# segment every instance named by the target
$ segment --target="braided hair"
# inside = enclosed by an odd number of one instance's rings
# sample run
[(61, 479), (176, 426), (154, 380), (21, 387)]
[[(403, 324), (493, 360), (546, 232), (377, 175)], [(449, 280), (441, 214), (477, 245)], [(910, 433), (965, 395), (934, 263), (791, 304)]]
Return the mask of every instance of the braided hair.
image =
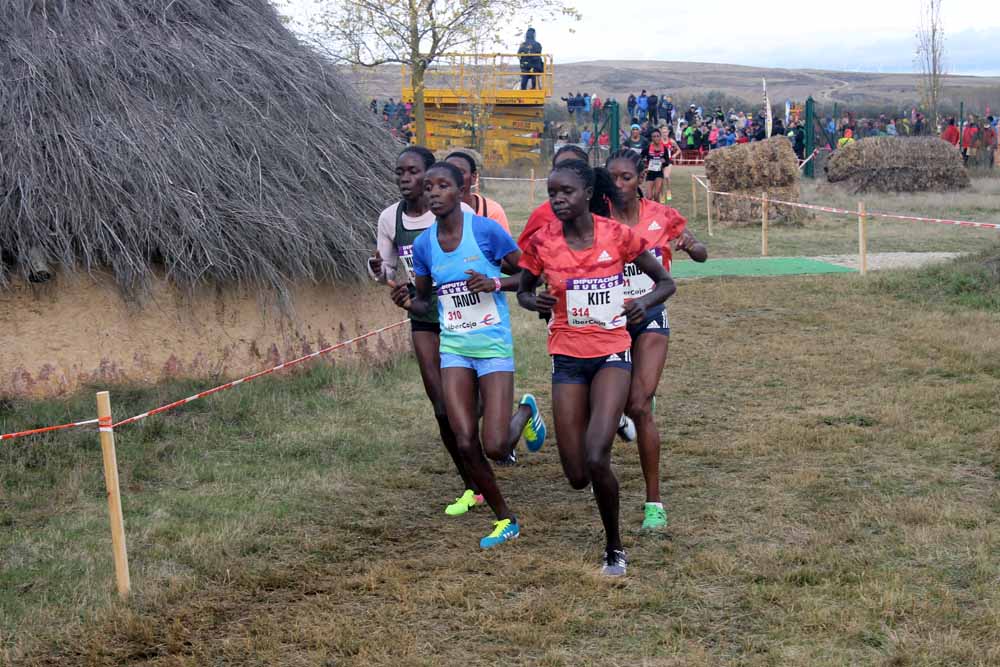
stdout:
[[(645, 167), (641, 154), (633, 149), (629, 148), (622, 148), (610, 155), (606, 160), (605, 167), (608, 168), (613, 161), (622, 160), (629, 162), (634, 166), (637, 176), (641, 176)], [(636, 189), (638, 199), (642, 199), (643, 195), (641, 185)]]
[(564, 153), (571, 152), (581, 160), (585, 162), (588, 161), (588, 152), (579, 146), (574, 144), (565, 144), (556, 151), (553, 157), (553, 165), (554, 167), (559, 157)]
[(570, 160), (561, 163), (554, 167), (552, 173), (559, 171), (570, 171), (577, 175), (586, 187), (592, 188), (593, 192), (589, 204), (589, 212), (605, 217), (611, 217), (611, 207), (619, 207), (623, 206), (622, 196), (607, 170), (601, 167), (593, 168), (584, 160)]

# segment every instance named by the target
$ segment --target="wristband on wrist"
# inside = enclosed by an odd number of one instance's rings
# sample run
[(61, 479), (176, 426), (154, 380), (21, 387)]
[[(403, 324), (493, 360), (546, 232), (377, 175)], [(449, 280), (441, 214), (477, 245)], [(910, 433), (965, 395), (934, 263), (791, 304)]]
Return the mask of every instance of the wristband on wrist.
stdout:
[(501, 278), (494, 277), (493, 280), (494, 285), (495, 289), (496, 292), (502, 291), (502, 283), (500, 279)]

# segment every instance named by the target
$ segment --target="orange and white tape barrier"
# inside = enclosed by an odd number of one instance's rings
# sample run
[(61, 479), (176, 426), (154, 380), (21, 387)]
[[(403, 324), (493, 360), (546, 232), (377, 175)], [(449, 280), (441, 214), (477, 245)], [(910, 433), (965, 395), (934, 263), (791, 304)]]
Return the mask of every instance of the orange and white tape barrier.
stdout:
[(54, 426), (43, 427), (0, 435), (0, 440), (6, 440), (49, 432), (99, 424), (100, 431), (110, 431), (121, 426), (131, 424), (151, 416), (163, 413), (201, 398), (232, 388), (274, 372), (292, 367), (342, 348), (381, 334), (406, 324), (409, 320), (405, 319), (400, 321), (324, 348), (317, 351), (273, 367), (218, 386), (213, 388), (112, 424), (109, 418), (102, 421), (94, 419)]
[[(875, 217), (908, 221), (924, 222), (987, 229), (1000, 230), (1000, 223), (990, 223), (953, 219), (934, 218), (920, 216), (867, 211), (864, 215), (868, 217)], [(769, 198), (767, 203), (856, 217), (859, 212), (840, 208), (792, 202)], [(740, 194), (711, 190), (710, 186), (700, 178), (695, 176), (695, 180), (710, 194), (728, 197), (745, 199), (762, 202), (763, 198), (751, 195)]]
[(64, 424), (60, 425), (44, 427), (5, 434), (0, 435), (0, 440), (4, 440), (62, 430), (92, 425), (98, 423), (99, 419), (92, 419), (83, 421)]

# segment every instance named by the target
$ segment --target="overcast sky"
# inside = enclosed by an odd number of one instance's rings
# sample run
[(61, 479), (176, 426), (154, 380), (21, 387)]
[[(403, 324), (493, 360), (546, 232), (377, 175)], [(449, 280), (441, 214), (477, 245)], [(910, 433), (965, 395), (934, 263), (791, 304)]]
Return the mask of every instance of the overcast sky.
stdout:
[[(546, 52), (554, 55), (556, 62), (620, 59), (668, 60), (739, 64), (758, 66), (888, 72), (913, 72), (914, 35), (919, 21), (919, 0), (842, 0), (820, 4), (785, 2), (766, 3), (719, 0), (710, 3), (618, 2), (611, 0), (578, 0), (570, 3), (583, 14), (580, 22), (562, 21), (533, 24)], [(946, 63), (949, 74), (1000, 75), (1000, 12), (996, 1), (942, 0), (942, 17), (946, 33)], [(339, 0), (284, 0), (284, 12), (295, 18), (295, 27), (302, 30), (317, 5)], [(512, 27), (507, 47), (515, 51), (526, 25)]]

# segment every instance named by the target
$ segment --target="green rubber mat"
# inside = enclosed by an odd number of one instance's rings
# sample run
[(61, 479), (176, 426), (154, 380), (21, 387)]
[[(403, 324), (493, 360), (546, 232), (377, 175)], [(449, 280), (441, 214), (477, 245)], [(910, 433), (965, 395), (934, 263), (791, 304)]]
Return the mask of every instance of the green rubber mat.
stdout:
[(703, 264), (692, 261), (675, 261), (672, 266), (672, 276), (679, 278), (690, 278), (724, 276), (768, 276), (834, 273), (854, 273), (855, 269), (845, 267), (809, 258), (787, 257), (779, 257), (773, 258), (764, 257), (760, 258), (710, 259)]

